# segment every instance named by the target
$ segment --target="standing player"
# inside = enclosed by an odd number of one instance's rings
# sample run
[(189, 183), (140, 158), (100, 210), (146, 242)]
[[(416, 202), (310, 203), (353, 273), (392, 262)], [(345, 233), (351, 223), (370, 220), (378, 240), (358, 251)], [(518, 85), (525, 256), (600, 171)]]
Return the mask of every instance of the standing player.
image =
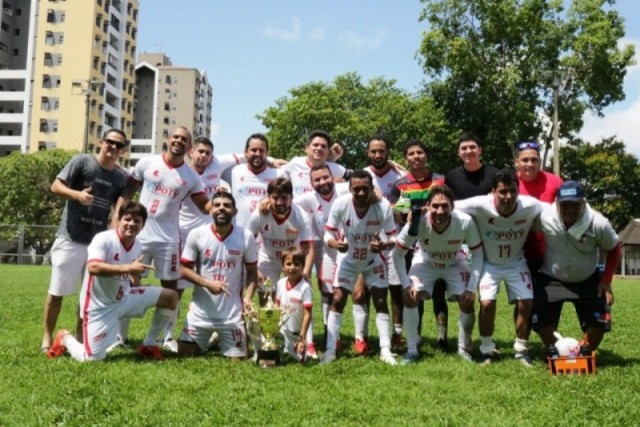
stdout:
[(122, 317), (141, 317), (147, 309), (155, 305), (156, 309), (150, 332), (138, 349), (138, 353), (144, 357), (160, 360), (164, 358), (160, 350), (155, 344), (155, 337), (166, 325), (178, 302), (177, 294), (173, 290), (154, 287), (139, 286), (140, 276), (149, 266), (141, 263), (141, 245), (136, 237), (144, 225), (147, 215), (146, 209), (140, 203), (129, 201), (121, 206), (117, 215), (116, 228), (97, 234), (88, 247), (88, 261), (80, 301), (83, 326), (84, 345), (77, 340), (66, 330), (58, 331), (55, 341), (47, 353), (51, 359), (60, 356), (66, 351), (79, 362), (102, 360), (107, 356), (107, 348), (117, 340), (117, 324)]
[[(52, 334), (55, 328), (64, 296), (72, 295), (76, 289), (76, 283), (80, 277), (87, 258), (87, 248), (94, 236), (107, 228), (111, 209), (121, 194), (127, 182), (127, 174), (117, 166), (118, 160), (128, 145), (124, 131), (117, 129), (111, 129), (105, 133), (99, 143), (100, 150), (97, 155), (81, 154), (76, 156), (68, 162), (51, 185), (51, 192), (66, 199), (62, 217), (52, 249), (52, 272), (50, 285), (44, 308), (44, 331), (41, 346), (41, 352), (46, 353), (51, 345)], [(79, 319), (76, 328), (76, 337), (81, 340), (81, 323)]]
[[(417, 347), (419, 317), (417, 308), (418, 300), (430, 298), (437, 279), (445, 280), (449, 300), (458, 302), (460, 311), (459, 318), (458, 353), (464, 360), (471, 361), (472, 341), (471, 337), (475, 320), (474, 307), (475, 292), (482, 267), (484, 255), (478, 229), (473, 219), (463, 212), (452, 212), (454, 204), (453, 192), (446, 186), (431, 186), (427, 202), (427, 213), (420, 218), (412, 218), (412, 223), (419, 220), (419, 228), (406, 224), (397, 239), (393, 257), (399, 267), (401, 276), (405, 277), (404, 264), (404, 255), (416, 242), (421, 255), (414, 257), (409, 274), (409, 280), (402, 280), (407, 284), (404, 289), (404, 316), (407, 333), (408, 350), (400, 363), (406, 364), (415, 362), (419, 356)], [(472, 253), (471, 266), (468, 265), (466, 252), (462, 250), (465, 244)]]
[(481, 361), (484, 365), (491, 363), (496, 353), (493, 335), (495, 325), (496, 301), (501, 281), (505, 281), (509, 302), (516, 305), (515, 320), (516, 337), (514, 348), (516, 352), (515, 358), (528, 367), (532, 366), (528, 351), (528, 340), (530, 332), (530, 323), (533, 300), (533, 289), (532, 280), (523, 251), (524, 243), (534, 220), (542, 210), (543, 204), (531, 196), (518, 196), (518, 179), (514, 171), (503, 169), (495, 175), (492, 195), (479, 196), (457, 202), (455, 208), (474, 216), (483, 240), (485, 260), (479, 284), (480, 307), (479, 320)]
[(372, 299), (376, 312), (376, 324), (379, 336), (382, 361), (395, 366), (396, 362), (390, 350), (389, 317), (386, 299), (388, 284), (385, 263), (379, 253), (395, 245), (394, 238), (382, 242), (380, 234), (393, 238), (396, 230), (390, 206), (386, 200), (379, 200), (374, 196), (372, 177), (367, 171), (359, 170), (352, 173), (349, 182), (350, 193), (339, 197), (332, 206), (326, 226), (325, 241), (330, 248), (338, 250), (334, 283), (332, 307), (328, 317), (328, 331), (327, 348), (322, 360), (323, 365), (336, 360), (336, 345), (339, 338), (342, 320), (342, 314), (348, 296), (352, 291), (359, 274), (364, 276), (365, 283), (369, 286)]
[(461, 200), (476, 196), (490, 194), (493, 183), (493, 178), (498, 171), (496, 167), (484, 165), (481, 160), (483, 148), (481, 140), (474, 134), (470, 132), (465, 132), (458, 138), (458, 155), (463, 164), (453, 169), (446, 175), (445, 184), (451, 188), (456, 200)]
[[(224, 356), (237, 359), (246, 357), (246, 333), (242, 316), (243, 308), (242, 293), (244, 289), (253, 289), (257, 281), (257, 246), (254, 237), (246, 230), (231, 223), (236, 211), (235, 200), (230, 193), (219, 191), (212, 196), (211, 212), (213, 224), (200, 226), (189, 233), (181, 259), (181, 276), (195, 285), (193, 300), (186, 318), (178, 346), (178, 355), (183, 356), (193, 356), (205, 352), (213, 332), (217, 332), (220, 338), (221, 351)], [(243, 265), (246, 272), (246, 286), (243, 286)], [(200, 274), (193, 270), (196, 264), (200, 264)]]

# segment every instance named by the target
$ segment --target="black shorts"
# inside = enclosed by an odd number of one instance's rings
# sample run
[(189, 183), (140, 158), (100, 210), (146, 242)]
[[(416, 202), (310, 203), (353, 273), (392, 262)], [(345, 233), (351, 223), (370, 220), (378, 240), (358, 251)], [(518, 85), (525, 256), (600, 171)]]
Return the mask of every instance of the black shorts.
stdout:
[(564, 302), (572, 302), (583, 331), (590, 327), (604, 329), (606, 321), (602, 321), (606, 303), (604, 296), (598, 298), (598, 287), (601, 275), (600, 270), (596, 269), (592, 275), (584, 281), (575, 283), (562, 282), (542, 273), (538, 273), (534, 288), (534, 305), (532, 319), (532, 327), (534, 331), (538, 331), (543, 327), (551, 326), (557, 328), (560, 318)]

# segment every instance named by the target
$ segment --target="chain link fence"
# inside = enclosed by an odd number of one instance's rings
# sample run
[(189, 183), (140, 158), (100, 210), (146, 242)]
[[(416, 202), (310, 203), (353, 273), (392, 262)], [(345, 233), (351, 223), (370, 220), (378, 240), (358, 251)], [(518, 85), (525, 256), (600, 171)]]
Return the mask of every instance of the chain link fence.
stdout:
[(0, 264), (22, 264), (37, 265), (50, 264), (50, 249), (53, 244), (58, 226), (29, 225), (15, 224), (0, 224)]

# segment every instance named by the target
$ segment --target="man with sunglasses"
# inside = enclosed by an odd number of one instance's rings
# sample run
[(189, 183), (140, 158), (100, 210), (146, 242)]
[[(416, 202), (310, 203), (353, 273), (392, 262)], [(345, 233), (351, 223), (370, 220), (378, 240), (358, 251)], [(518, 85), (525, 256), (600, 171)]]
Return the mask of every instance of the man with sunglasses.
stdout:
[[(107, 229), (111, 208), (122, 194), (127, 182), (127, 173), (116, 164), (128, 145), (125, 133), (118, 129), (110, 129), (103, 136), (99, 143), (99, 151), (97, 155), (80, 154), (71, 159), (57, 176), (50, 189), (53, 193), (67, 199), (55, 242), (52, 247), (52, 273), (50, 285), (44, 308), (44, 332), (40, 349), (45, 355), (51, 344), (51, 340), (61, 308), (63, 297), (73, 294), (86, 262), (88, 245), (96, 234)], [(76, 337), (81, 340), (81, 324), (79, 320), (76, 329)]]

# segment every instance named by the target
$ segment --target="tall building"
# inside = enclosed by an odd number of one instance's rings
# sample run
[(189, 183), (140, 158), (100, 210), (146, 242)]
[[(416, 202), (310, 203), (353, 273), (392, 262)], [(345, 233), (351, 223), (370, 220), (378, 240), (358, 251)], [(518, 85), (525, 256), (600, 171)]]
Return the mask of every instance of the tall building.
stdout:
[(96, 145), (103, 132), (112, 127), (121, 128), (130, 136), (133, 131), (136, 41), (139, 0), (2, 0), (2, 22), (0, 50), (0, 156), (14, 150), (33, 151), (51, 148), (73, 149), (91, 151)]
[(162, 53), (144, 53), (139, 55), (135, 73), (136, 89), (136, 101), (134, 117), (135, 127), (130, 152), (131, 163), (133, 163), (143, 156), (158, 153), (166, 149), (166, 141), (172, 129), (178, 126), (187, 126), (194, 136), (211, 136), (211, 117), (213, 93), (205, 71), (200, 71), (194, 68), (173, 66), (170, 59)]

